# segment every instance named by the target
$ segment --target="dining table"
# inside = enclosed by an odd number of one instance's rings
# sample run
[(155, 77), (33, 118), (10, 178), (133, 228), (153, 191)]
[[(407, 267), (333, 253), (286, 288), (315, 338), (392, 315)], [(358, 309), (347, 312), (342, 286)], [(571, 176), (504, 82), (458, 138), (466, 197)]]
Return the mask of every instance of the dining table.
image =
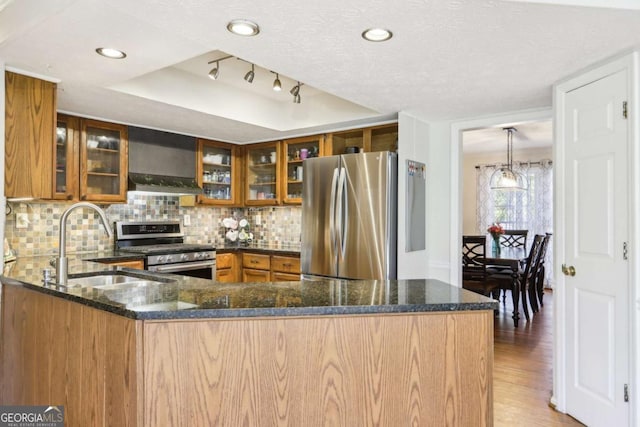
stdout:
[(513, 306), (513, 315), (514, 327), (518, 327), (519, 317), (519, 309), (520, 299), (523, 303), (523, 311), (527, 320), (529, 320), (529, 313), (525, 303), (526, 298), (520, 294), (527, 291), (521, 286), (519, 273), (521, 266), (526, 262), (527, 256), (526, 251), (521, 247), (502, 247), (498, 250), (487, 250), (484, 258), (480, 258), (487, 268), (495, 268), (499, 269), (510, 270), (512, 281), (511, 287)]

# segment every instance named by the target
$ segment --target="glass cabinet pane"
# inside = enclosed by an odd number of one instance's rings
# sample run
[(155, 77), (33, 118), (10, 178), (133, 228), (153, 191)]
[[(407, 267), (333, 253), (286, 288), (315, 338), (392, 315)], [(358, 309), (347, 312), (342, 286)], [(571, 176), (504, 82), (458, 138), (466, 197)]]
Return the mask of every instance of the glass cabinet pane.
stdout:
[(58, 121), (56, 130), (55, 171), (55, 193), (67, 193), (68, 189), (67, 176), (67, 172), (68, 162), (72, 159), (67, 159), (68, 145), (71, 143), (70, 138), (70, 131), (67, 123), (62, 121)]
[(321, 150), (322, 136), (318, 137), (308, 137), (285, 141), (286, 171), (285, 190), (284, 199), (285, 203), (301, 203), (302, 193), (303, 171), (303, 160), (316, 157), (322, 155)]
[(120, 197), (123, 187), (122, 182), (125, 171), (121, 170), (123, 154), (123, 144), (126, 144), (126, 140), (123, 136), (123, 131), (115, 127), (110, 126), (101, 127), (96, 125), (88, 124), (85, 129), (85, 154), (84, 158), (86, 174), (85, 190), (86, 189), (86, 198), (100, 200), (102, 196), (106, 196), (105, 201), (112, 196)]
[(53, 198), (60, 200), (72, 200), (78, 198), (78, 133), (79, 121), (77, 117), (69, 116), (59, 113), (57, 116), (57, 121), (55, 143), (55, 156), (54, 161), (55, 176), (53, 186)]
[(204, 199), (223, 200), (232, 200), (233, 196), (233, 183), (232, 162), (233, 158), (231, 148), (227, 148), (207, 145), (203, 145), (202, 150), (202, 168), (203, 174), (202, 178), (203, 192)]
[(248, 201), (263, 201), (277, 203), (278, 194), (277, 189), (278, 178), (277, 171), (277, 144), (269, 144), (256, 147), (252, 147), (247, 150), (247, 172), (246, 177), (248, 190), (246, 197)]

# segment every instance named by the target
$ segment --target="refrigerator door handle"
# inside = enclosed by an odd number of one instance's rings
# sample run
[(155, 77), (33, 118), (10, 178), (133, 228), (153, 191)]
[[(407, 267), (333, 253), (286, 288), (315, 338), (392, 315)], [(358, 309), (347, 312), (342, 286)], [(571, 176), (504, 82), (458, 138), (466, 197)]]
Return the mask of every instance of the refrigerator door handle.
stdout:
[(338, 202), (337, 213), (338, 235), (338, 239), (340, 251), (339, 256), (342, 257), (344, 253), (345, 247), (345, 241), (347, 222), (345, 219), (346, 209), (346, 205), (344, 202), (345, 191), (346, 181), (346, 169), (341, 166), (337, 186), (338, 190), (337, 197)]
[(336, 195), (338, 176), (338, 168), (334, 168), (331, 185), (330, 203), (329, 222), (329, 233), (331, 240), (331, 246), (335, 253), (337, 243), (336, 232), (336, 223), (335, 219), (336, 211)]

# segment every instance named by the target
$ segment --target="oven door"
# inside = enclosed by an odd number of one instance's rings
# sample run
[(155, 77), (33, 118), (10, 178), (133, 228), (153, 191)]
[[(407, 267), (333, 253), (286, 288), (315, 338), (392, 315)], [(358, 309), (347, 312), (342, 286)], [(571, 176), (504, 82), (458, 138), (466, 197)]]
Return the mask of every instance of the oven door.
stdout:
[(148, 266), (148, 270), (153, 272), (177, 274), (213, 280), (215, 279), (216, 268), (216, 264), (215, 260), (205, 260), (207, 261), (202, 261), (179, 263)]

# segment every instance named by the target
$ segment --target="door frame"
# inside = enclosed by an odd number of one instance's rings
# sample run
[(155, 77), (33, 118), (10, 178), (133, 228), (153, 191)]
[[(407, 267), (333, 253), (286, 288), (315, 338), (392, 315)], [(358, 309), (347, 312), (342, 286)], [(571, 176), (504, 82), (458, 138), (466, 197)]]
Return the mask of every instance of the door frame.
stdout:
[(453, 122), (450, 127), (451, 151), (451, 163), (450, 174), (451, 189), (450, 212), (453, 213), (451, 224), (450, 261), (451, 259), (450, 283), (462, 287), (462, 273), (460, 251), (462, 244), (462, 208), (463, 204), (462, 197), (462, 152), (463, 132), (490, 127), (502, 127), (516, 123), (553, 120), (553, 109), (546, 108), (544, 109), (535, 109), (477, 118), (463, 121)]
[[(570, 91), (622, 70), (628, 70), (629, 88), (629, 162), (629, 243), (640, 242), (640, 169), (639, 165), (640, 153), (638, 133), (640, 117), (635, 106), (639, 106), (638, 85), (638, 52), (627, 51), (577, 72), (556, 83), (553, 88), (554, 132), (553, 156), (554, 160), (554, 224), (563, 224), (566, 217), (563, 202), (565, 195), (564, 167), (565, 153), (564, 129), (563, 125), (565, 100), (565, 96)], [(551, 401), (559, 412), (566, 412), (566, 392), (565, 373), (567, 365), (565, 341), (567, 324), (564, 308), (567, 300), (564, 276), (560, 274), (565, 245), (564, 233), (556, 230), (553, 237), (555, 282), (554, 295), (554, 330), (553, 393)], [(639, 280), (640, 250), (631, 246), (629, 253), (629, 320), (630, 324), (629, 349), (630, 425), (639, 425), (640, 394), (638, 388), (640, 381), (639, 365), (636, 361), (640, 359), (640, 285)]]

